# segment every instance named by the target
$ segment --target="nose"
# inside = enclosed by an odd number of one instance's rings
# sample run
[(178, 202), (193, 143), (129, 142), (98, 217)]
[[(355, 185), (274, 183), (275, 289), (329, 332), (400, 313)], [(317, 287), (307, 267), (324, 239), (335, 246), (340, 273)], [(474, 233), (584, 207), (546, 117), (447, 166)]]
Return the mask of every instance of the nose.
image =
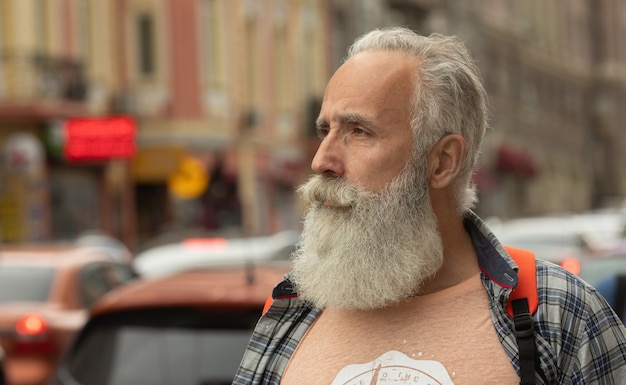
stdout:
[(325, 174), (334, 177), (338, 177), (342, 176), (344, 172), (343, 163), (341, 160), (339, 144), (337, 139), (334, 134), (330, 134), (323, 138), (313, 159), (311, 165), (312, 170), (317, 174)]

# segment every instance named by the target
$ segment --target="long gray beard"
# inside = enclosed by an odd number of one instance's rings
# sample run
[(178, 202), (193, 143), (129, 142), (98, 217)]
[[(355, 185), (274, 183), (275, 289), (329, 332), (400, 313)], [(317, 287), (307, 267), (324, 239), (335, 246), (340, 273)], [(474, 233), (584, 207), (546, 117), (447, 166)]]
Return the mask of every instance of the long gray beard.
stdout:
[(304, 200), (311, 206), (306, 215), (300, 244), (293, 258), (293, 279), (301, 298), (319, 308), (334, 307), (349, 309), (372, 309), (388, 306), (418, 294), (424, 282), (438, 271), (443, 261), (443, 249), (434, 214), (431, 207), (426, 182), (419, 171), (406, 167), (382, 192), (372, 193), (343, 181), (318, 175), (313, 177), (299, 189)]

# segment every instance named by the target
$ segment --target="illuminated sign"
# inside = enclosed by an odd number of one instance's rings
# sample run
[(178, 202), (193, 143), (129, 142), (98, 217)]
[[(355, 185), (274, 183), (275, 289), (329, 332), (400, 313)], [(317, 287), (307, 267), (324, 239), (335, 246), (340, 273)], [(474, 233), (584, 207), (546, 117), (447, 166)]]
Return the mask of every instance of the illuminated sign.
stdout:
[(135, 138), (136, 128), (136, 123), (130, 117), (124, 116), (117, 116), (113, 117), (89, 117), (68, 119), (64, 124), (66, 141), (64, 148), (65, 157), (70, 160), (78, 161), (89, 160), (104, 160), (114, 158), (128, 158), (132, 157), (136, 150)]

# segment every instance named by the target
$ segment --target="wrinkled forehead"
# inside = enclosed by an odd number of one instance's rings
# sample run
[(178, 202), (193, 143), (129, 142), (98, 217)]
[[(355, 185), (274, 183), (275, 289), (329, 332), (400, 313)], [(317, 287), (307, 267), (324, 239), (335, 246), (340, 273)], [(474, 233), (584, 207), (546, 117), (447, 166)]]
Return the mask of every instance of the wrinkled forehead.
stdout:
[(359, 85), (371, 93), (391, 93), (402, 90), (404, 88), (413, 88), (415, 79), (416, 71), (420, 61), (415, 57), (407, 53), (400, 51), (391, 51), (373, 50), (358, 53), (349, 59), (339, 67), (329, 82), (327, 89), (337, 87), (355, 87)]
[(325, 93), (320, 117), (326, 120), (332, 120), (332, 116), (327, 115), (333, 111), (340, 111), (348, 114), (352, 113), (367, 117), (372, 121), (379, 119), (404, 119), (408, 123), (413, 98), (417, 61), (414, 57), (402, 52), (388, 51), (365, 51), (356, 55), (344, 63), (336, 72), (328, 83)]

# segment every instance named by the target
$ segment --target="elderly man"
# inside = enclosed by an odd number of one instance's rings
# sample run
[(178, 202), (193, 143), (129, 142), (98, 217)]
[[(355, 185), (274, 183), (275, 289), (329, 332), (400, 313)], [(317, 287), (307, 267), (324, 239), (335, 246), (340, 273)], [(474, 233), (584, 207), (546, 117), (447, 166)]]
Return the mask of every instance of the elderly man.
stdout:
[[(311, 165), (316, 174), (298, 190), (311, 208), (307, 211), (300, 245), (293, 257), (293, 271), (274, 289), (272, 305), (260, 320), (232, 384), (243, 384), (403, 384), (520, 384), (520, 359), (512, 321), (505, 310), (509, 294), (518, 281), (516, 263), (471, 209), (477, 198), (471, 179), (487, 124), (486, 95), (471, 56), (457, 39), (439, 35), (421, 36), (405, 28), (389, 28), (366, 33), (351, 46), (347, 59), (328, 82), (317, 124), (321, 143)], [(626, 384), (626, 330), (607, 304), (590, 286), (556, 266), (537, 260), (538, 309), (535, 314), (536, 374), (530, 383), (553, 384)]]

